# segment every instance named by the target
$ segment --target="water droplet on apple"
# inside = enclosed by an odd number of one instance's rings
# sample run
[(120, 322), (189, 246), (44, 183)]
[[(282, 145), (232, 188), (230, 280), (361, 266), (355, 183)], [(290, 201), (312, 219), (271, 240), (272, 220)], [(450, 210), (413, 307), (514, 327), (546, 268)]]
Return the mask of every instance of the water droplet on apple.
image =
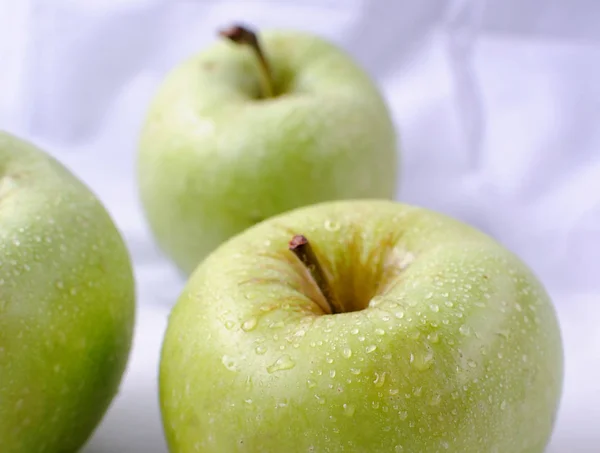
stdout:
[(374, 385), (377, 387), (381, 387), (383, 386), (385, 382), (386, 372), (384, 372), (380, 374), (376, 372), (375, 375), (376, 377), (374, 381)]
[(428, 334), (427, 338), (431, 343), (435, 343), (434, 344), (439, 342), (439, 335), (437, 332), (433, 332), (429, 334)]
[(354, 335), (358, 334), (359, 333), (359, 329), (358, 328), (355, 328), (351, 329), (350, 333)]
[(288, 370), (294, 368), (295, 363), (292, 359), (288, 354), (284, 354), (284, 355), (280, 357), (271, 365), (267, 367), (267, 372), (271, 374), (279, 371)]
[(375, 328), (375, 333), (380, 336), (385, 335), (385, 331), (383, 329), (379, 328), (377, 328), (376, 330)]
[(343, 404), (344, 414), (349, 417), (351, 417), (354, 415), (355, 411), (355, 407), (351, 404), (345, 404), (347, 403)]
[(338, 222), (327, 219), (324, 223), (324, 226), (327, 231), (334, 232), (339, 230), (340, 229), (340, 225)]
[(308, 380), (307, 378), (307, 387), (309, 388), (313, 388), (317, 385), (315, 381), (309, 378)]
[(432, 406), (436, 406), (440, 404), (441, 400), (441, 395), (438, 393), (436, 393), (430, 398), (429, 403)]
[(365, 353), (370, 353), (376, 350), (377, 348), (378, 347), (374, 345), (371, 345), (367, 346), (365, 350), (367, 352)]
[(459, 332), (464, 336), (469, 336), (471, 332), (471, 330), (469, 326), (465, 324), (464, 324), (459, 327)]
[(401, 319), (404, 318), (405, 314), (404, 311), (400, 311), (402, 310), (395, 312), (395, 316), (397, 319)]
[(436, 304), (431, 304), (430, 307), (433, 312), (439, 312), (439, 306)]
[(447, 449), (449, 448), (449, 443), (446, 441), (442, 440), (441, 442), (440, 440), (440, 443), (442, 447), (442, 448)]
[(468, 359), (467, 361), (467, 365), (471, 368), (476, 368), (477, 366), (476, 362), (471, 359)]
[(352, 355), (352, 351), (349, 347), (345, 347), (342, 352), (342, 355), (346, 358), (350, 358)]
[(356, 368), (352, 368), (351, 367), (350, 372), (355, 375), (359, 375), (361, 372), (361, 370)]
[(331, 378), (335, 378), (336, 374), (336, 371), (334, 370), (330, 370), (329, 374)]
[(225, 367), (229, 370), (235, 372), (239, 370), (239, 368), (234, 358), (233, 358), (229, 356), (225, 355), (222, 358), (222, 362)]
[(261, 345), (260, 345), (255, 348), (255, 353), (258, 355), (263, 355), (266, 353), (267, 349), (265, 346)]
[(243, 322), (242, 326), (242, 330), (246, 331), (247, 332), (252, 331), (257, 325), (257, 318), (253, 317)]
[(408, 412), (406, 411), (399, 411), (398, 413), (399, 419), (403, 421), (407, 419), (408, 415)]
[(322, 405), (324, 405), (326, 403), (326, 399), (323, 397), (319, 395), (315, 395), (315, 399), (317, 399), (318, 403)]
[(453, 302), (452, 302), (448, 300), (444, 303), (447, 307), (452, 308), (454, 306)]
[(235, 322), (231, 320), (227, 320), (225, 323), (225, 325), (226, 329), (230, 330), (234, 328), (235, 326)]

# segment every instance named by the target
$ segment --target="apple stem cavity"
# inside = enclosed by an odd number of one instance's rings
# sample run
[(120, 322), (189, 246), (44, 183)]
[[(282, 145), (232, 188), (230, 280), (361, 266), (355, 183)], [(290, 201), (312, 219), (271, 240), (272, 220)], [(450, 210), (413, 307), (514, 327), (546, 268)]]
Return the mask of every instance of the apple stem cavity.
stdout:
[(323, 296), (323, 299), (327, 302), (327, 307), (320, 307), (332, 314), (336, 314), (342, 312), (338, 308), (333, 290), (318, 259), (306, 237), (302, 235), (295, 235), (289, 243), (289, 250), (293, 252), (298, 259), (302, 262), (309, 272)]
[(268, 98), (274, 97), (273, 81), (270, 66), (260, 44), (256, 33), (249, 28), (239, 25), (234, 25), (219, 32), (220, 36), (224, 37), (237, 44), (246, 45), (250, 46), (258, 59), (260, 72), (263, 97)]

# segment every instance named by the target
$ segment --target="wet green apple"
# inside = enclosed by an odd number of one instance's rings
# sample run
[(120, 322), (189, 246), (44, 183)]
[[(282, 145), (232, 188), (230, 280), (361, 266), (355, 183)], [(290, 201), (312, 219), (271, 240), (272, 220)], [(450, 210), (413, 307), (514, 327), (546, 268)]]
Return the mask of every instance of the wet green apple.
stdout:
[(85, 185), (56, 160), (30, 142), (0, 131), (0, 452), (5, 453), (64, 453), (77, 451), (87, 440), (105, 413), (118, 388), (129, 354), (134, 317), (134, 285), (130, 258), (120, 235), (105, 209)]
[(259, 34), (260, 44), (255, 34), (243, 27), (233, 27), (216, 43), (184, 61), (170, 71), (151, 102), (140, 137), (137, 172), (140, 198), (150, 228), (160, 247), (187, 276), (218, 244), (258, 222), (290, 209), (328, 200), (355, 198), (394, 198), (397, 186), (399, 156), (397, 152), (395, 129), (382, 95), (369, 75), (342, 49), (318, 36), (294, 30), (267, 30)]
[(160, 370), (160, 401), (167, 440), (171, 453), (290, 452), (542, 453), (551, 435), (562, 389), (563, 371), (562, 340), (553, 305), (539, 280), (519, 258), (491, 238), (458, 220), (418, 207), (380, 200), (327, 202), (281, 214), (246, 230), (220, 246), (194, 271), (170, 317), (162, 351)]

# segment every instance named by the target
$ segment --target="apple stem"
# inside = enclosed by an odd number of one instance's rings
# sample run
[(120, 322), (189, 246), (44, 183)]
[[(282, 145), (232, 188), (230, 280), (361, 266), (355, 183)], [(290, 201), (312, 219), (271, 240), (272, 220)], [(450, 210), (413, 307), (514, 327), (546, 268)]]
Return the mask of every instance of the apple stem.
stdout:
[(255, 32), (250, 29), (240, 25), (235, 25), (219, 32), (221, 36), (226, 38), (237, 44), (244, 44), (250, 46), (258, 59), (260, 72), (263, 95), (266, 98), (274, 97), (273, 81), (269, 64), (262, 49), (257, 36)]
[(306, 237), (302, 235), (295, 235), (289, 243), (289, 248), (304, 265), (308, 270), (321, 292), (328, 306), (328, 311), (332, 314), (336, 314), (341, 312), (336, 306), (334, 293), (325, 274), (324, 270)]

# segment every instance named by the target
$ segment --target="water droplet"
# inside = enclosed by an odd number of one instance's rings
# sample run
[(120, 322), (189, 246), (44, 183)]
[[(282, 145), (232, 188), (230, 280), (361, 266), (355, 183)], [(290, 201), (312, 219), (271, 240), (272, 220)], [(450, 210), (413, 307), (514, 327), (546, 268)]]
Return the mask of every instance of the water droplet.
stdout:
[(334, 378), (336, 375), (336, 371), (334, 370), (330, 370), (329, 374), (331, 378)]
[(265, 354), (267, 350), (266, 346), (260, 345), (255, 348), (255, 350), (256, 354), (261, 355)]
[(445, 449), (449, 449), (449, 443), (446, 441), (442, 441), (444, 440), (440, 441), (441, 446)]
[(234, 372), (239, 370), (239, 369), (235, 360), (235, 359), (229, 356), (225, 355), (223, 355), (222, 360), (223, 365), (229, 370)]
[(430, 307), (433, 312), (439, 312), (439, 305), (435, 304), (431, 304)]
[(498, 353), (497, 355), (499, 359), (502, 359), (503, 358), (503, 354), (502, 352), (498, 352)]
[(428, 349), (425, 353), (421, 355), (422, 354), (411, 355), (411, 362), (415, 368), (420, 371), (424, 371), (430, 368), (433, 362), (434, 354), (432, 350)]
[(523, 308), (522, 307), (519, 303), (517, 303), (515, 304), (515, 308), (516, 308), (518, 312), (522, 312)]
[(358, 328), (355, 328), (351, 329), (350, 333), (354, 335), (358, 334), (359, 333), (359, 329)]
[(434, 344), (439, 342), (439, 335), (437, 332), (433, 332), (429, 334), (428, 334), (427, 338), (431, 343), (435, 343)]
[(350, 372), (355, 375), (359, 375), (361, 372), (361, 370), (356, 368), (352, 368), (351, 367)]
[(425, 297), (426, 300), (431, 299), (433, 296), (433, 292), (430, 292), (426, 294)]
[(333, 232), (337, 231), (340, 229), (340, 225), (338, 222), (327, 219), (324, 223), (324, 226), (326, 230)]
[(370, 353), (376, 350), (377, 348), (378, 347), (374, 345), (371, 345), (367, 346), (365, 350), (367, 352), (365, 353)]
[(253, 401), (252, 399), (246, 399), (244, 400), (246, 404), (251, 405), (252, 405)]
[(403, 421), (407, 419), (408, 415), (408, 412), (406, 411), (399, 411), (398, 413), (399, 419)]
[(446, 304), (444, 305), (450, 308), (452, 308), (454, 305), (452, 301), (447, 300), (447, 302), (446, 300), (444, 304)]
[(353, 416), (355, 412), (355, 408), (353, 405), (349, 404), (343, 404), (344, 414), (349, 417), (351, 417)]
[(234, 328), (235, 326), (235, 322), (231, 320), (229, 320), (225, 322), (225, 325), (226, 329), (230, 330)]
[(380, 374), (376, 372), (375, 375), (376, 377), (374, 381), (374, 385), (377, 387), (381, 387), (383, 386), (385, 382), (386, 372), (384, 372)]
[(349, 347), (345, 347), (342, 352), (342, 355), (346, 358), (350, 358), (352, 355), (352, 351)]
[(468, 325), (464, 324), (459, 327), (459, 332), (464, 336), (469, 336), (471, 331), (470, 327)]
[(326, 403), (326, 399), (323, 397), (319, 395), (315, 395), (315, 399), (317, 399), (318, 403), (322, 405), (324, 405)]
[(257, 325), (257, 318), (253, 317), (243, 322), (242, 326), (242, 330), (246, 331), (247, 332), (252, 331)]
[(378, 327), (375, 331), (376, 334), (381, 336), (384, 335), (385, 335), (385, 331), (383, 329), (379, 328)]
[(429, 403), (432, 406), (436, 406), (440, 404), (441, 400), (441, 395), (437, 393), (430, 398)]
[(277, 359), (274, 363), (267, 368), (267, 373), (272, 373), (280, 371), (292, 369), (295, 365), (295, 363), (287, 353)]
[(477, 366), (476, 362), (471, 359), (468, 359), (467, 361), (467, 365), (471, 368), (476, 368)]
[(307, 387), (309, 388), (313, 388), (317, 386), (315, 385), (317, 385), (315, 381), (311, 379), (307, 379)]
[(404, 450), (403, 446), (398, 444), (394, 448), (394, 452), (397, 453), (402, 453)]

